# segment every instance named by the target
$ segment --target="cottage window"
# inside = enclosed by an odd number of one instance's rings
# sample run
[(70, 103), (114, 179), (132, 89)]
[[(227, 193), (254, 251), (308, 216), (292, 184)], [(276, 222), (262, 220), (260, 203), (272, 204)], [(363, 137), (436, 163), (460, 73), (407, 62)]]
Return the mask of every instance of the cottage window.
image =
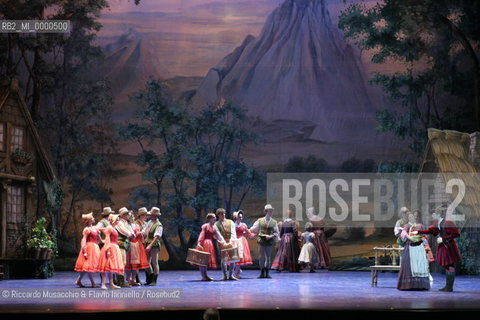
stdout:
[(7, 223), (22, 223), (23, 209), (24, 200), (23, 197), (23, 190), (21, 187), (13, 186), (7, 186)]
[(5, 138), (5, 131), (4, 127), (5, 127), (3, 123), (0, 123), (0, 151), (4, 151), (5, 147), (4, 148)]
[(17, 149), (24, 149), (24, 129), (19, 127), (12, 127), (11, 134), (11, 150), (12, 152), (16, 150)]

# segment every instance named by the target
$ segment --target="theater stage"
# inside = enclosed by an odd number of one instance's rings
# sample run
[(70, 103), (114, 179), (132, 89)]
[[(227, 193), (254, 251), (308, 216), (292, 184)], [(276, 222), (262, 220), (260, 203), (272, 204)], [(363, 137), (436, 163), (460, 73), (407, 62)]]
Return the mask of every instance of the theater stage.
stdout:
[[(142, 287), (107, 290), (110, 296), (105, 296), (106, 291), (99, 288), (78, 288), (73, 284), (77, 276), (76, 272), (58, 272), (50, 279), (12, 280), (0, 281), (0, 309), (4, 312), (93, 312), (116, 311), (193, 310), (203, 310), (210, 307), (226, 309), (268, 309), (285, 310), (289, 309), (364, 310), (441, 310), (480, 309), (480, 276), (457, 276), (453, 293), (437, 292), (445, 284), (445, 275), (433, 274), (435, 280), (431, 291), (401, 292), (396, 289), (397, 273), (383, 273), (379, 275), (377, 288), (370, 287), (370, 272), (346, 272), (318, 271), (314, 273), (285, 273), (271, 272), (273, 279), (257, 279), (259, 270), (245, 270), (240, 281), (224, 281), (202, 282), (198, 271), (161, 271), (156, 287)], [(38, 292), (36, 297), (21, 297), (13, 298), (12, 295), (29, 291)], [(209, 275), (217, 280), (221, 278), (221, 271), (210, 271)], [(90, 284), (89, 279), (83, 279), (84, 286)], [(95, 281), (99, 280), (99, 274), (95, 274)], [(142, 281), (144, 277), (143, 271), (141, 277)], [(114, 292), (117, 296), (111, 297)]]

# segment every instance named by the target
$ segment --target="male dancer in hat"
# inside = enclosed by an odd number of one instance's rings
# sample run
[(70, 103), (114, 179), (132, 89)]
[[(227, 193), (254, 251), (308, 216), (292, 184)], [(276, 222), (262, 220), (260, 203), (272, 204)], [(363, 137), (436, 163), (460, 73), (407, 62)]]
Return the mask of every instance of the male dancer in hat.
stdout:
[[(122, 256), (123, 261), (123, 265), (126, 265), (126, 260), (127, 252), (130, 248), (130, 240), (132, 240), (136, 237), (127, 219), (128, 217), (129, 211), (126, 207), (122, 207), (119, 211), (120, 218), (118, 224), (114, 227), (118, 233), (118, 244), (120, 248)], [(125, 280), (125, 276), (120, 274), (117, 275), (118, 285), (121, 287), (131, 287)]]
[[(141, 231), (143, 235), (144, 240), (143, 242), (143, 246), (146, 247), (146, 245), (145, 241), (146, 237), (145, 230), (148, 224), (147, 220), (148, 216), (147, 214), (148, 212), (146, 208), (142, 207), (138, 209), (137, 214), (137, 218), (135, 222), (140, 228)], [(145, 283), (147, 283), (149, 279), (151, 273), (149, 267), (148, 269), (144, 269), (146, 277), (146, 279)], [(136, 275), (136, 282), (140, 284), (139, 274), (138, 272)]]
[[(436, 255), (436, 261), (438, 265), (445, 267), (446, 271), (446, 286), (438, 291), (452, 292), (455, 278), (455, 269), (454, 267), (455, 263), (461, 261), (460, 254), (456, 243), (454, 239), (460, 236), (459, 230), (452, 221), (446, 219), (447, 205), (442, 205), (432, 213), (433, 224), (427, 229), (418, 231), (419, 234), (431, 234), (434, 236), (438, 236), (437, 241), (438, 245)], [(418, 233), (414, 231), (413, 234)]]
[(109, 225), (110, 225), (109, 219), (109, 215), (111, 214), (115, 214), (115, 211), (112, 210), (111, 207), (104, 207), (102, 213), (102, 218), (96, 225), (97, 230), (99, 230), (98, 235), (98, 243), (100, 250), (103, 246), (105, 241), (106, 240), (101, 237), (102, 232), (101, 234), (100, 228), (105, 228)]
[[(214, 231), (220, 251), (227, 248), (235, 247), (237, 241), (235, 225), (233, 221), (229, 219), (225, 219), (225, 209), (219, 208), (216, 213), (218, 220), (214, 225)], [(223, 275), (222, 281), (229, 280), (238, 280), (233, 274), (235, 267), (235, 262), (229, 263), (228, 273), (229, 273), (227, 278), (227, 264), (222, 259), (221, 264)]]
[(112, 210), (111, 207), (104, 207), (103, 210), (102, 215), (102, 219), (97, 223), (96, 228), (106, 228), (110, 223), (108, 219), (108, 216), (115, 213), (116, 212)]
[(278, 228), (277, 221), (272, 218), (274, 208), (270, 204), (266, 204), (264, 208), (265, 217), (259, 218), (250, 229), (251, 233), (258, 235), (257, 241), (260, 247), (260, 257), (259, 261), (261, 270), (261, 275), (257, 278), (272, 278), (269, 274), (269, 270), (271, 266), (271, 256), (274, 243), (279, 241), (279, 232)]
[(163, 234), (163, 227), (160, 221), (158, 220), (161, 215), (160, 209), (156, 207), (152, 207), (150, 211), (147, 215), (150, 219), (146, 227), (144, 232), (145, 238), (145, 248), (150, 266), (149, 274), (147, 276), (147, 281), (145, 285), (156, 286), (156, 284), (159, 272), (158, 256), (159, 254), (161, 245), (160, 240)]

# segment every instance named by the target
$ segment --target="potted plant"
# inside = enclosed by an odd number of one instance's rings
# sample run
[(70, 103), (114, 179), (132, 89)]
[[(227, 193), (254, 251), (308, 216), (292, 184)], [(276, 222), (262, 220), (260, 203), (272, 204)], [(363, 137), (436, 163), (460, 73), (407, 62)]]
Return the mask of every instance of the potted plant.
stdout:
[(31, 255), (32, 258), (36, 259), (40, 259), (41, 249), (41, 244), (40, 239), (37, 238), (32, 236), (32, 238), (27, 241), (27, 247), (30, 251)]
[(32, 162), (33, 158), (33, 156), (31, 152), (18, 148), (16, 148), (11, 154), (10, 156), (13, 162), (14, 162), (21, 165), (26, 165)]
[(33, 251), (33, 258), (38, 259), (50, 259), (52, 251), (55, 249), (56, 245), (52, 238), (52, 236), (48, 234), (45, 228), (46, 219), (43, 217), (36, 221), (34, 226), (32, 229), (32, 233), (31, 237), (27, 242), (27, 247)]

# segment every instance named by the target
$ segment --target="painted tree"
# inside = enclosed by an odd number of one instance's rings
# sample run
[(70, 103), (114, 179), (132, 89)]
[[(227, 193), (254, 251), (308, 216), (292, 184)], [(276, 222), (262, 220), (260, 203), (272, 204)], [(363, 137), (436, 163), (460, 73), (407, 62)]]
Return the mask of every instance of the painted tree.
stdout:
[[(470, 131), (480, 129), (480, 73), (478, 53), (478, 42), (480, 38), (480, 27), (478, 23), (480, 8), (478, 1), (430, 0), (408, 0), (402, 1), (386, 0), (373, 6), (367, 6), (363, 4), (351, 4), (340, 14), (339, 27), (345, 32), (345, 37), (353, 41), (363, 50), (372, 50), (372, 62), (380, 64), (392, 63), (399, 71), (392, 73), (375, 73), (370, 83), (381, 86), (392, 102), (392, 107), (380, 111), (377, 115), (378, 125), (377, 129), (382, 132), (392, 132), (402, 139), (411, 141), (410, 148), (417, 153), (423, 152), (426, 141), (426, 134), (429, 127)], [(398, 102), (403, 108), (393, 107)]]
[[(184, 263), (187, 249), (195, 244), (205, 212), (224, 205), (229, 211), (240, 206), (248, 193), (254, 191), (263, 181), (261, 173), (244, 162), (242, 158), (242, 151), (246, 143), (253, 141), (253, 135), (240, 126), (246, 115), (238, 108), (227, 104), (219, 108), (209, 107), (197, 113), (189, 112), (182, 106), (177, 104), (171, 99), (163, 82), (151, 79), (147, 82), (145, 90), (135, 95), (134, 100), (139, 107), (134, 120), (119, 126), (119, 134), (122, 140), (136, 142), (141, 149), (135, 162), (143, 168), (142, 178), (150, 183), (151, 188), (141, 186), (132, 191), (131, 196), (136, 197), (130, 203), (137, 207), (141, 205), (151, 206), (156, 205), (161, 207), (167, 222), (163, 238), (171, 263), (178, 264)], [(172, 235), (177, 237), (179, 246), (173, 245)], [(238, 193), (239, 198), (235, 200), (234, 193)]]
[[(96, 35), (102, 26), (98, 21), (102, 9), (108, 8), (108, 2), (103, 0), (87, 1), (61, 0), (7, 0), (0, 4), (0, 15), (6, 19), (37, 19), (70, 20), (72, 28), (69, 34), (16, 34), (0, 35), (8, 41), (0, 47), (0, 56), (6, 64), (0, 71), (5, 78), (18, 77), (24, 92), (24, 96), (33, 118), (50, 148), (52, 159), (57, 171), (58, 181), (66, 193), (65, 202), (51, 211), (51, 228), (59, 231), (58, 235), (64, 239), (77, 201), (87, 198), (95, 200), (101, 203), (109, 199), (109, 192), (105, 182), (105, 175), (112, 172), (110, 158), (115, 145), (111, 128), (110, 112), (112, 101), (106, 81), (96, 76), (92, 76), (92, 72), (103, 60), (102, 49), (95, 43)], [(63, 206), (68, 199), (68, 209), (64, 213)]]

